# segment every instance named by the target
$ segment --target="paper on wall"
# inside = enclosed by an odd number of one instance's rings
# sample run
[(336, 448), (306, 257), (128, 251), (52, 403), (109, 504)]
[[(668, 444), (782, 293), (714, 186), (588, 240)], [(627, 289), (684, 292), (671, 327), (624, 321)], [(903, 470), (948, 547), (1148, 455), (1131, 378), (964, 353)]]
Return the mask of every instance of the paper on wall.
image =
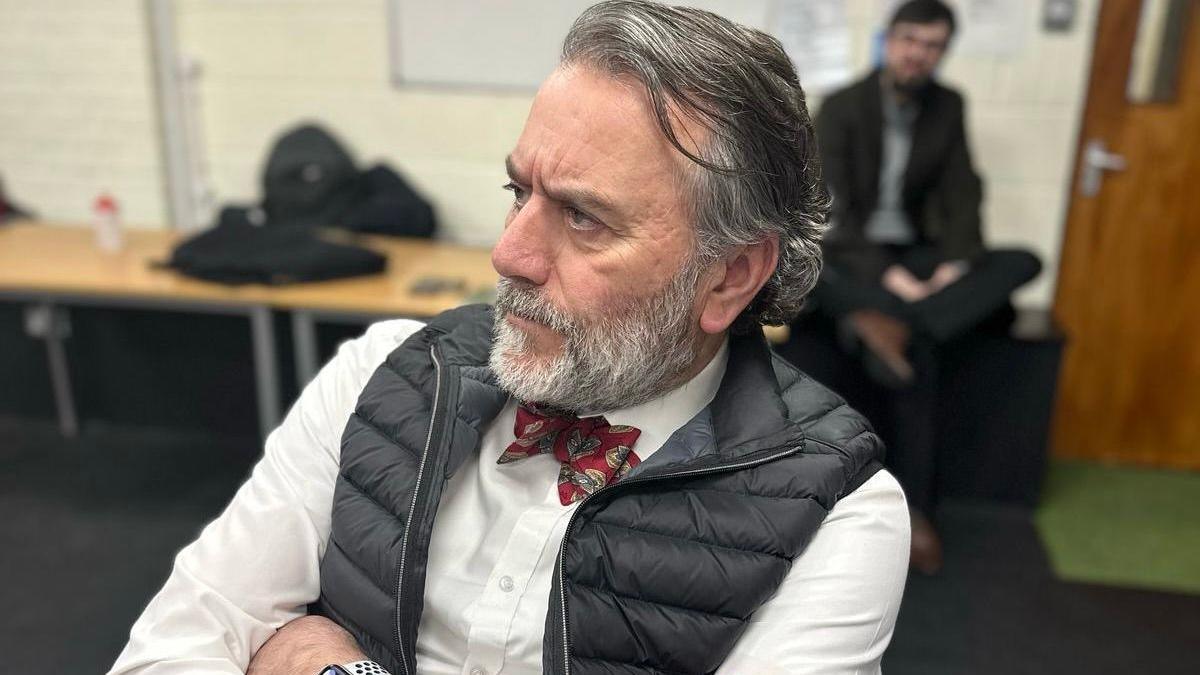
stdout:
[(955, 50), (964, 54), (1006, 56), (1011, 56), (1019, 52), (1025, 45), (1029, 29), (1028, 19), (1031, 2), (1027, 0), (958, 0), (952, 3), (957, 11), (960, 34), (956, 39)]
[[(955, 13), (957, 24), (957, 34), (954, 39), (953, 51), (967, 55), (984, 55), (1008, 57), (1018, 53), (1025, 45), (1031, 27), (1030, 12), (1036, 0), (945, 0)], [(875, 11), (881, 31), (886, 28), (886, 24), (902, 0), (875, 0)]]
[(780, 41), (796, 68), (805, 91), (811, 94), (822, 94), (846, 84), (852, 78), (851, 38), (844, 0), (778, 0), (772, 14), (771, 31)]

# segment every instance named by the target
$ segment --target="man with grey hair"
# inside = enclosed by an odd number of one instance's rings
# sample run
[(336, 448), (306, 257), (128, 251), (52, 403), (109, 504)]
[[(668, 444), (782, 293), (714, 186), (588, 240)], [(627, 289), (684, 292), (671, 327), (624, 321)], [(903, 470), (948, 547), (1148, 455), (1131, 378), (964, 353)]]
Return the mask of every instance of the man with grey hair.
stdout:
[(506, 162), (513, 202), (492, 259), (502, 278), (495, 307), (462, 307), (423, 324), (386, 321), (339, 350), (267, 441), (265, 456), (224, 513), (178, 556), (172, 575), (135, 626), (113, 673), (499, 673), (692, 673), (877, 672), (896, 619), (907, 567), (908, 523), (903, 493), (879, 463), (883, 448), (864, 420), (835, 396), (769, 353), (760, 324), (787, 322), (797, 311), (820, 270), (819, 239), (827, 208), (809, 117), (795, 72), (776, 40), (706, 12), (636, 0), (612, 0), (587, 9), (567, 35), (560, 65), (538, 91), (522, 134)]

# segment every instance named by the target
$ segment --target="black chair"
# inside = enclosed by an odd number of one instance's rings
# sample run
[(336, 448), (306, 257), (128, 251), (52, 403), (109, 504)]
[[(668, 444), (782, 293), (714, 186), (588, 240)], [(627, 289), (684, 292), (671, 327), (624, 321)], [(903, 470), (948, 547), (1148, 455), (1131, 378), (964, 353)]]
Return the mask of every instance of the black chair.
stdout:
[[(968, 336), (941, 347), (937, 414), (938, 490), (940, 497), (980, 498), (1031, 505), (1037, 504), (1046, 467), (1048, 437), (1060, 359), (1064, 342), (1063, 336), (1044, 313), (1023, 313), (1016, 317), (1011, 311), (997, 317)], [(777, 346), (778, 352), (820, 382), (834, 389), (871, 420), (886, 442), (891, 424), (885, 399), (889, 393), (867, 378), (857, 360), (839, 350), (834, 323), (817, 312), (808, 312), (792, 325), (788, 342)]]

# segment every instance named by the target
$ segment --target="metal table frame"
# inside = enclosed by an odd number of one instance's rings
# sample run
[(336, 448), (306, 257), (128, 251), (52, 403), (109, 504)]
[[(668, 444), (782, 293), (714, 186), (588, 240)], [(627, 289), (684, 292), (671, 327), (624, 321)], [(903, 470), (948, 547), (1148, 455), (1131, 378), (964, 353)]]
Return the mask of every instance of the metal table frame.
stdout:
[[(248, 318), (252, 343), (260, 434), (265, 438), (281, 420), (280, 386), (272, 308), (264, 304), (222, 303), (218, 302), (114, 295), (92, 295), (43, 291), (16, 291), (0, 290), (0, 299), (23, 303), (46, 313), (50, 323), (62, 325), (70, 306), (90, 306), (123, 309), (136, 309), (241, 316)], [(79, 424), (73, 396), (63, 340), (65, 335), (52, 324), (42, 338), (47, 342), (47, 354), (60, 429), (65, 436), (72, 437), (78, 433)]]
[(295, 371), (297, 384), (301, 389), (315, 377), (320, 368), (321, 362), (316, 331), (317, 324), (323, 322), (362, 325), (389, 318), (414, 318), (391, 314), (367, 313), (361, 312), (291, 308), (291, 324), (294, 347)]

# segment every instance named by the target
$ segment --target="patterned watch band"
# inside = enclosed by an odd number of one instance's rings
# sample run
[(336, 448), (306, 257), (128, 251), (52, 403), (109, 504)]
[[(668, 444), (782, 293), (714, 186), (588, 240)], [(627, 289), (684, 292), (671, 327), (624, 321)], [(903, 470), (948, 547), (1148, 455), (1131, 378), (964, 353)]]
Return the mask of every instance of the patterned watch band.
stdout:
[(340, 667), (349, 675), (392, 675), (376, 662), (369, 660), (361, 660), (343, 664)]

